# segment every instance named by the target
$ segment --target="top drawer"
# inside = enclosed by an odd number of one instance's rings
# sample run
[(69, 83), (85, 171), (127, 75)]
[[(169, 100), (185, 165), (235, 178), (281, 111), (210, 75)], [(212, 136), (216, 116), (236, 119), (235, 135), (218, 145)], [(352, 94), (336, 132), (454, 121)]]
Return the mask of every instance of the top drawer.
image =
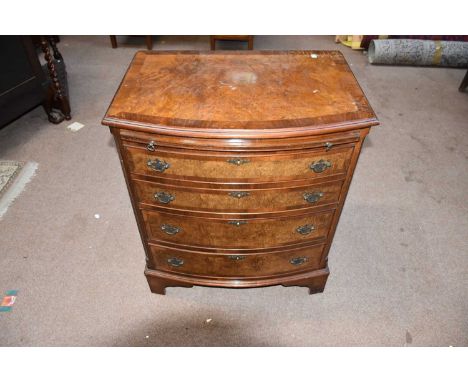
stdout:
[(124, 154), (127, 158), (130, 171), (135, 174), (176, 179), (227, 183), (281, 181), (345, 176), (354, 147), (347, 145), (326, 150), (299, 150), (292, 153), (263, 153), (259, 154), (229, 153), (215, 153), (190, 150), (184, 151), (157, 149), (153, 152), (149, 151), (142, 147), (124, 144)]

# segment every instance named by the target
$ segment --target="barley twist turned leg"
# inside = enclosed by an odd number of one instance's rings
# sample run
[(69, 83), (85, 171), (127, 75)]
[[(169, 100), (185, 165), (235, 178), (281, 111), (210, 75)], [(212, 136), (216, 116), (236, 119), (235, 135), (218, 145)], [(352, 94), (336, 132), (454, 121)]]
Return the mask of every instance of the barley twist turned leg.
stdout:
[[(63, 93), (62, 89), (52, 57), (50, 52), (48, 40), (43, 36), (41, 36), (41, 48), (44, 54), (52, 84), (50, 85), (46, 99), (44, 103), (44, 108), (48, 116), (49, 121), (55, 124), (62, 122), (64, 119), (69, 120), (71, 119), (69, 102), (67, 97)], [(53, 110), (54, 101), (57, 101), (60, 109), (61, 113)], [(61, 58), (61, 56), (56, 47), (54, 50), (54, 56), (56, 49)]]

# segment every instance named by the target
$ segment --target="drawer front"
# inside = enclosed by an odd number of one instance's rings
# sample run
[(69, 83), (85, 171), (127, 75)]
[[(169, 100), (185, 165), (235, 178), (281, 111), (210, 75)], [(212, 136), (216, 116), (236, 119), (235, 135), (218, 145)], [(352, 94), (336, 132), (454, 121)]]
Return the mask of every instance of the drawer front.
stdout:
[(211, 248), (254, 249), (260, 249), (305, 242), (316, 239), (324, 239), (327, 235), (334, 211), (329, 211), (307, 215), (254, 219), (221, 219), (175, 215), (171, 214), (152, 211), (142, 210), (149, 240), (162, 241), (190, 246), (195, 246)]
[(304, 208), (336, 203), (338, 202), (342, 185), (342, 181), (298, 187), (269, 189), (226, 189), (186, 188), (163, 184), (159, 184), (140, 180), (132, 180), (138, 201), (150, 205), (177, 209), (227, 213), (232, 212), (253, 213), (257, 212), (280, 211)]
[(158, 246), (150, 245), (151, 254), (150, 254), (152, 262), (157, 270), (167, 271), (193, 275), (220, 277), (258, 277), (299, 271), (304, 270), (315, 270), (320, 268), (320, 263), (324, 245), (322, 244), (300, 249), (289, 251), (273, 252), (258, 254), (215, 254), (177, 250)]
[(245, 155), (233, 154), (215, 155), (204, 153), (184, 153), (159, 150), (151, 152), (138, 147), (124, 146), (129, 166), (131, 172), (137, 174), (178, 179), (194, 180), (232, 183), (241, 181), (246, 182), (285, 181), (287, 180), (324, 178), (331, 176), (344, 176), (348, 168), (353, 148), (349, 146), (330, 150), (304, 151), (295, 154)]

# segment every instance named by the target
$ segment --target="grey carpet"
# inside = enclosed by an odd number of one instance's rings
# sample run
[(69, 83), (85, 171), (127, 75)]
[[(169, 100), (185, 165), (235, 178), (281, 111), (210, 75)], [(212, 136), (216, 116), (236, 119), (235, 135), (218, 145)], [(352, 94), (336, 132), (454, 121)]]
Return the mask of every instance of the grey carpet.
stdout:
[[(255, 49), (339, 49), (344, 53), (382, 123), (372, 131), (365, 144), (329, 257), (331, 272), (325, 293), (309, 296), (305, 288), (276, 287), (241, 290), (202, 288), (168, 288), (166, 296), (151, 294), (143, 275), (144, 255), (115, 148), (108, 130), (100, 121), (135, 51), (144, 48), (144, 38), (133, 38), (112, 50), (107, 36), (95, 37), (63, 37), (60, 46), (68, 68), (73, 119), (86, 125), (76, 133), (66, 130), (67, 121), (57, 126), (49, 124), (42, 108), (37, 108), (0, 131), (0, 158), (39, 162), (37, 175), (0, 221), (0, 294), (9, 289), (19, 289), (18, 299), (11, 313), (0, 313), (0, 345), (181, 346), (283, 346), (382, 345), (387, 346), (468, 345), (467, 166), (468, 129), (466, 123), (468, 96), (457, 91), (465, 70), (434, 68), (371, 66), (363, 54), (335, 44), (332, 37), (255, 37)], [(155, 37), (155, 49), (209, 49), (208, 37)]]

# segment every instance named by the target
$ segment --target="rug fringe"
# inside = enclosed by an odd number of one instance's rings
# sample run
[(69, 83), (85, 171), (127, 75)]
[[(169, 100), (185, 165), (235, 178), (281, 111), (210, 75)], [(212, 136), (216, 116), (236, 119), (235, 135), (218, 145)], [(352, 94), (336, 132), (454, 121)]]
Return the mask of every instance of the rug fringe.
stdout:
[(0, 219), (1, 219), (15, 199), (19, 196), (24, 189), (26, 185), (31, 179), (35, 174), (38, 167), (38, 163), (34, 162), (27, 162), (24, 166), (16, 178), (13, 182), (8, 188), (2, 197), (0, 201)]

